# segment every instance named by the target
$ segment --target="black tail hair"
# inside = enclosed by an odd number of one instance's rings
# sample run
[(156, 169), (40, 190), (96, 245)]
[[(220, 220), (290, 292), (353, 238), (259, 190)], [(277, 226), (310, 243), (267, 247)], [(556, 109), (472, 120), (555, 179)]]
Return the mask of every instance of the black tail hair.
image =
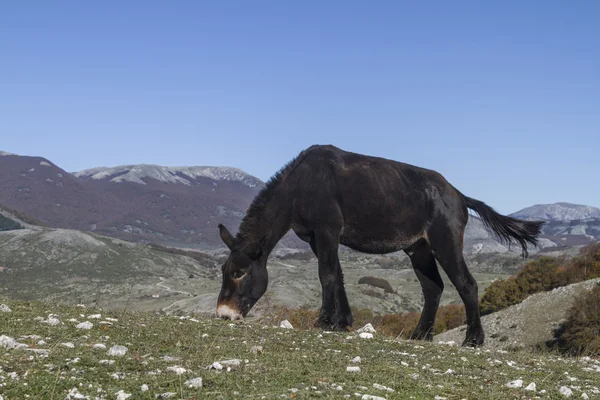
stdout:
[(522, 257), (527, 258), (528, 254), (527, 247), (527, 243), (537, 246), (538, 241), (537, 238), (545, 221), (530, 221), (522, 220), (502, 215), (498, 213), (492, 208), (483, 202), (463, 195), (468, 207), (478, 213), (482, 220), (483, 224), (493, 232), (500, 242), (509, 245), (513, 242), (518, 242), (522, 248)]

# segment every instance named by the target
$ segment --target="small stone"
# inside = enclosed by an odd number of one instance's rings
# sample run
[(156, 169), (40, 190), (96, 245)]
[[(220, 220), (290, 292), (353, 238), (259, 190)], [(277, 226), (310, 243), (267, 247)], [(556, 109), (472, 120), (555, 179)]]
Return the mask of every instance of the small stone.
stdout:
[(383, 397), (371, 395), (368, 395), (366, 394), (361, 397), (361, 400), (387, 400)]
[(373, 334), (368, 332), (363, 332), (359, 334), (359, 337), (365, 339), (369, 339), (373, 338)]
[(218, 370), (222, 370), (223, 368), (223, 366), (218, 362), (214, 362), (209, 368)]
[(280, 325), (279, 326), (280, 328), (289, 329), (293, 329), (293, 327), (291, 323), (286, 319), (286, 320), (281, 321)]
[(75, 345), (73, 343), (69, 342), (64, 342), (66, 343), (62, 343), (60, 344), (64, 347), (71, 348), (71, 349), (75, 348)]
[(167, 370), (174, 372), (178, 375), (180, 375), (184, 374), (187, 370), (184, 368), (176, 366), (170, 366), (172, 367), (168, 367)]
[(346, 371), (349, 372), (360, 372), (360, 367), (356, 366), (347, 366)]
[(93, 325), (91, 322), (87, 321), (80, 323), (77, 325), (76, 326), (77, 329), (83, 329), (88, 330), (92, 329)]
[(128, 348), (124, 346), (118, 345), (114, 345), (116, 346), (113, 346), (109, 349), (107, 354), (110, 356), (122, 356), (126, 354), (128, 350)]
[(263, 352), (263, 347), (261, 346), (253, 346), (250, 350), (250, 352), (254, 354), (261, 353)]
[(455, 372), (454, 370), (450, 369), (449, 369), (444, 373), (447, 374), (454, 374)]
[(531, 382), (524, 390), (531, 391), (536, 391), (536, 384), (535, 382)]
[(8, 313), (12, 312), (12, 311), (9, 306), (8, 306), (4, 304), (0, 304), (0, 312), (3, 312)]
[(116, 394), (117, 395), (116, 400), (125, 400), (132, 396), (132, 394), (125, 393), (123, 390), (119, 390)]
[(202, 378), (200, 377), (186, 381), (184, 384), (185, 385), (188, 387), (193, 388), (202, 388)]
[(99, 319), (101, 318), (101, 314), (92, 314), (94, 315), (90, 315), (89, 314), (88, 319)]
[(373, 387), (377, 389), (386, 391), (390, 392), (394, 392), (394, 389), (387, 387), (386, 386), (375, 383), (373, 383)]
[(506, 384), (507, 387), (514, 388), (518, 388), (522, 387), (523, 383), (524, 382), (520, 379), (516, 379), (518, 380), (512, 381)]
[(220, 361), (220, 364), (225, 366), (236, 367), (240, 365), (242, 361), (239, 359), (231, 359), (229, 360), (224, 360)]
[(586, 400), (590, 398), (589, 397), (586, 393), (582, 393), (581, 398)]
[(359, 356), (357, 356), (351, 360), (351, 362), (356, 363), (361, 363), (361, 357)]
[(149, 388), (147, 384), (143, 384), (141, 387), (141, 391), (144, 392), (149, 390)]
[(559, 389), (559, 391), (563, 396), (567, 397), (571, 397), (573, 393), (571, 389), (565, 386), (561, 386)]
[(376, 333), (376, 331), (372, 325), (371, 323), (367, 323), (366, 325), (356, 331), (358, 333), (367, 332), (372, 333)]
[(94, 344), (92, 348), (96, 350), (104, 350), (108, 347), (104, 344), (100, 343), (98, 344)]

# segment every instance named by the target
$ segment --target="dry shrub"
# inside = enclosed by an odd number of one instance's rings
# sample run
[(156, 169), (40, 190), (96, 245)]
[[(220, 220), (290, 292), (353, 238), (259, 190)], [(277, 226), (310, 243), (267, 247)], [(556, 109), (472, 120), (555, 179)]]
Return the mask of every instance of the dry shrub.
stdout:
[(485, 291), (480, 301), (482, 315), (495, 312), (521, 302), (530, 295), (590, 279), (600, 277), (600, 242), (583, 247), (579, 256), (573, 258), (567, 263), (553, 257), (543, 256), (526, 264), (517, 275), (506, 280), (493, 282)]
[(555, 344), (559, 350), (570, 355), (585, 356), (600, 356), (600, 284), (596, 284), (591, 291), (582, 293), (578, 295), (568, 313), (567, 319), (557, 331)]
[[(370, 322), (377, 331), (393, 338), (400, 337), (407, 339), (416, 327), (420, 318), (420, 313), (414, 312), (395, 314), (387, 314), (381, 315), (375, 314), (369, 309), (364, 308), (360, 309), (352, 309), (353, 316), (354, 320), (353, 329), (357, 329)], [(314, 330), (314, 323), (319, 315), (319, 310), (306, 307), (290, 308), (280, 306), (276, 306), (268, 316), (264, 317), (265, 322), (273, 325), (277, 325), (282, 321), (286, 319), (291, 323), (294, 328), (304, 330)], [(449, 329), (452, 329), (465, 323), (465, 313), (464, 306), (460, 305), (447, 305), (439, 308), (437, 315), (434, 333), (437, 334)]]

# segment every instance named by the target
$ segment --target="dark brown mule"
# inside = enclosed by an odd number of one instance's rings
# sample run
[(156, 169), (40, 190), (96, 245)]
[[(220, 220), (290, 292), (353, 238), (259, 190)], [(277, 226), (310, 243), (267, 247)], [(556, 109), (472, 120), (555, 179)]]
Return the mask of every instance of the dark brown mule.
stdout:
[(443, 283), (436, 264), (436, 259), (456, 288), (465, 305), (468, 327), (463, 345), (481, 345), (485, 339), (480, 320), (477, 283), (468, 270), (463, 257), (463, 236), (468, 217), (468, 208), (473, 209), (502, 242), (520, 244), (526, 257), (528, 243), (536, 245), (542, 222), (523, 221), (498, 214), (483, 202), (464, 196), (437, 172), (391, 160), (348, 152), (329, 145), (315, 145), (305, 150), (273, 176), (253, 201), (234, 238), (224, 226), (219, 225), (221, 238), (231, 251), (222, 268), (223, 280), (217, 306), (217, 316), (232, 319), (244, 317), (266, 290), (268, 281), (266, 265), (268, 256), (279, 240), (291, 229), (303, 240), (309, 243), (318, 260), (319, 277), (322, 287), (322, 305), (316, 325), (327, 329), (346, 330), (354, 322), (344, 287), (342, 270), (338, 256), (339, 243), (360, 252), (381, 254), (404, 250), (409, 256), (424, 293), (424, 307), (413, 338), (431, 340), (434, 322), (443, 288)]

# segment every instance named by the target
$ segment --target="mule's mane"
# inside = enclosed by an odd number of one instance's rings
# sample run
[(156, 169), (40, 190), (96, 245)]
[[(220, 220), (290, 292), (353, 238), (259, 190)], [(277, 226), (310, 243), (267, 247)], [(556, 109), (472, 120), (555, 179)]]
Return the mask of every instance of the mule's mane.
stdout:
[(258, 221), (263, 215), (265, 209), (268, 205), (273, 197), (275, 190), (297, 166), (301, 164), (311, 150), (315, 147), (311, 146), (299, 154), (287, 163), (268, 180), (265, 185), (254, 198), (247, 210), (246, 214), (242, 220), (236, 238), (239, 239), (245, 239), (249, 237), (254, 233)]

